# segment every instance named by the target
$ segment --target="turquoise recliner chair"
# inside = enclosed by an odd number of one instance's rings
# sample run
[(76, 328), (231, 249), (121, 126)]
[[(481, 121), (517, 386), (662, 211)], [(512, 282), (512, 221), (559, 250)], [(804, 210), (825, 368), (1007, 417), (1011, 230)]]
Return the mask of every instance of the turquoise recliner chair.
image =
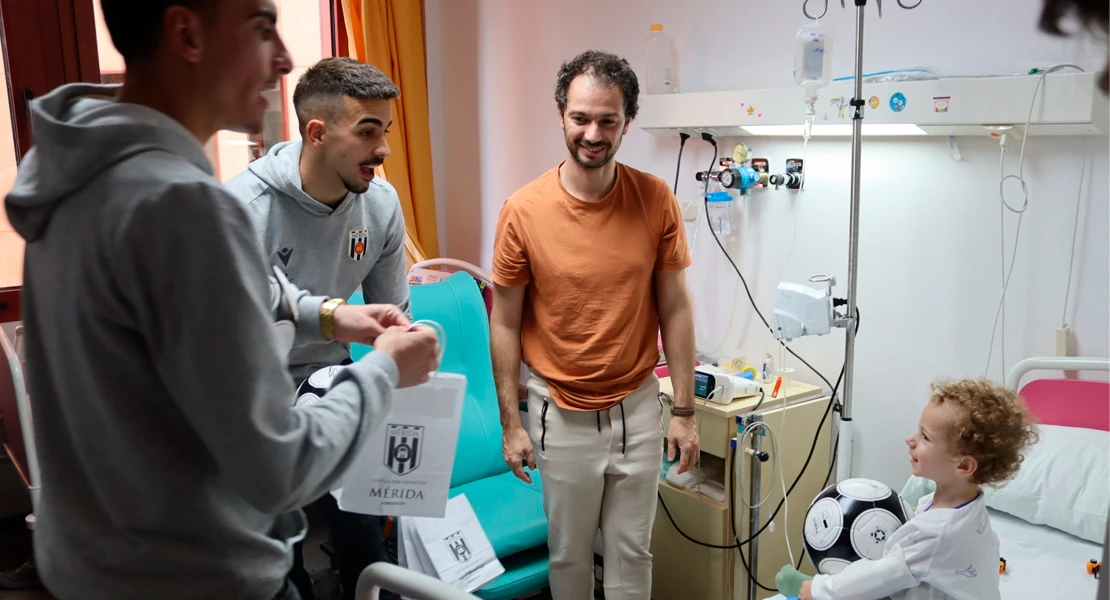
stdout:
[[(440, 282), (410, 287), (413, 320), (432, 320), (443, 326), (447, 340), (441, 371), (462, 374), (467, 377), (467, 386), (451, 483), (450, 497), (465, 493), (506, 573), (473, 594), (486, 600), (509, 600), (541, 591), (548, 587), (547, 521), (543, 511), (541, 478), (534, 471), (532, 485), (525, 484), (512, 474), (502, 457), (502, 431), (490, 353), (489, 323), (485, 304), (475, 280), (468, 274), (459, 272)], [(366, 346), (352, 345), (352, 359), (357, 360), (370, 350)], [(362, 294), (357, 291), (349, 303), (362, 304)]]

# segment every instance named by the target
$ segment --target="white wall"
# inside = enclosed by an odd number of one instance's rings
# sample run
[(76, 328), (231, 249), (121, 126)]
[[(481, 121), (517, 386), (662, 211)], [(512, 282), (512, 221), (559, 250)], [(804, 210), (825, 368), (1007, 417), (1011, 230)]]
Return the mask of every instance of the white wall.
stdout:
[[(444, 254), (490, 267), (493, 229), (504, 198), (565, 156), (552, 93), (559, 63), (590, 47), (623, 54), (643, 76), (643, 40), (652, 22), (662, 22), (680, 46), (681, 87), (688, 92), (792, 85), (792, 40), (802, 22), (801, 1), (760, 3), (757, 10), (742, 10), (743, 2), (625, 0), (522, 3), (499, 0), (427, 0), (430, 89), (437, 196), (444, 212)], [(854, 453), (854, 473), (900, 486), (908, 474), (902, 438), (914, 428), (930, 382), (939, 376), (982, 376), (1001, 285), (997, 143), (987, 138), (960, 138), (963, 162), (951, 161), (945, 140), (880, 141), (867, 138), (863, 151), (859, 292), (862, 326), (857, 343), (854, 411), (859, 433)], [(1091, 138), (1030, 138), (1025, 170), (1030, 194), (1006, 310), (1006, 362), (1054, 352), (1054, 331), (1061, 319), (1079, 172), (1085, 151), (1090, 153), (1067, 319), (1076, 332), (1079, 354), (1108, 356), (1110, 289), (1107, 137)], [(924, 0), (919, 8), (907, 13), (888, 0), (881, 22), (873, 6), (868, 9), (865, 71), (930, 66), (949, 74), (1010, 74), (1061, 62), (1076, 62), (1088, 69), (1101, 68), (1108, 54), (1098, 43), (1051, 38), (1035, 31), (1040, 0)], [(807, 148), (807, 191), (759, 193), (745, 208), (743, 240), (732, 246), (762, 311), (770, 312), (774, 287), (780, 279), (799, 282), (816, 273), (834, 273), (843, 297), (846, 283), (850, 146), (847, 141), (816, 141)], [(695, 298), (699, 348), (720, 346), (737, 280), (706, 230), (699, 234), (690, 280)], [(650, 136), (632, 126), (617, 159), (673, 182), (678, 141)], [(734, 305), (736, 319), (723, 346), (758, 362), (770, 344), (741, 289)], [(832, 380), (843, 361), (843, 333), (798, 340), (791, 346)], [(852, 74), (853, 13), (832, 0), (825, 20), (836, 36), (834, 66), (837, 76)], [(704, 142), (690, 140), (684, 155), (679, 200), (695, 198), (694, 171), (706, 168), (712, 153)], [(800, 140), (751, 139), (754, 155), (770, 158), (774, 167), (803, 152)], [(799, 380), (819, 382), (791, 357)], [(990, 376), (1002, 378), (997, 349)], [(1008, 245), (1017, 219), (1007, 217)], [(1009, 158), (1010, 172), (1016, 171), (1016, 152)], [(796, 217), (797, 239), (791, 250)]]

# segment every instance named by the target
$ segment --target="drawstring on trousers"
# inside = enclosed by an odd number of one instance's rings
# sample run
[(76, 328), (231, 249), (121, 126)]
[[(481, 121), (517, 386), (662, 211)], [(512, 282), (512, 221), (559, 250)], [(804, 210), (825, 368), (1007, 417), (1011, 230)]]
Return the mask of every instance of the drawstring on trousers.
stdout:
[[(545, 451), (546, 423), (546, 417), (549, 403), (545, 398), (541, 413), (541, 451)], [(622, 432), (622, 454), (626, 454), (627, 433), (625, 423), (625, 413), (622, 401), (620, 404)], [(601, 429), (600, 411), (595, 412), (597, 425), (597, 430), (600, 435)]]
[(626, 435), (625, 418), (623, 406), (623, 402), (620, 403), (622, 422), (622, 454), (626, 454), (625, 450), (626, 446)]
[[(622, 454), (626, 454), (626, 441), (627, 439), (625, 423), (625, 417), (623, 405), (623, 401), (620, 404), (622, 431)], [(597, 428), (599, 435), (601, 432), (600, 411), (595, 413), (597, 417)]]
[(545, 398), (541, 413), (541, 451), (545, 451), (546, 423), (546, 416), (548, 409), (548, 402)]

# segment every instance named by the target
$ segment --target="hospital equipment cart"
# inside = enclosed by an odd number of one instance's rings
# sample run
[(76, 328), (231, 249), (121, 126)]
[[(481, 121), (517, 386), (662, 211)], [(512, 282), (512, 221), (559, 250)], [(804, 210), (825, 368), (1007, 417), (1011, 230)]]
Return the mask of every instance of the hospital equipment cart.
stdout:
[[(831, 410), (818, 432), (818, 426), (830, 400), (820, 387), (794, 381), (772, 399), (773, 384), (764, 385), (765, 397), (757, 411), (758, 397), (738, 398), (727, 404), (703, 403), (699, 398), (696, 409), (702, 453), (725, 460), (723, 482), (726, 500), (720, 501), (693, 489), (681, 488), (661, 479), (660, 496), (664, 504), (657, 505), (651, 548), (653, 556), (653, 600), (749, 600), (750, 581), (737, 549), (713, 549), (690, 541), (681, 533), (707, 545), (730, 546), (736, 543), (729, 520), (735, 518), (736, 532), (742, 542), (751, 534), (751, 505), (771, 494), (759, 510), (759, 527), (763, 526), (782, 497), (782, 487), (773, 465), (777, 459), (769, 440), (761, 440), (762, 450), (770, 454), (769, 460), (759, 463), (758, 498), (752, 498), (752, 457), (737, 448), (735, 460), (744, 462), (733, 508), (729, 507), (728, 495), (737, 473), (731, 445), (737, 434), (736, 420), (756, 414), (777, 433), (787, 489), (801, 469), (816, 433), (817, 441), (808, 469), (788, 498), (789, 525), (782, 510), (754, 543), (743, 545), (744, 558), (750, 567), (754, 548), (758, 583), (774, 589), (775, 574), (789, 560), (783, 532), (786, 525), (796, 561), (803, 548), (802, 525), (809, 503), (824, 487), (830, 464), (834, 416)], [(673, 397), (670, 377), (660, 379), (661, 392)], [(762, 600), (775, 594), (757, 588), (754, 600)], [(803, 560), (801, 571), (814, 574), (809, 560)], [(670, 423), (669, 407), (664, 407), (664, 428)], [(747, 503), (740, 499), (741, 489)]]

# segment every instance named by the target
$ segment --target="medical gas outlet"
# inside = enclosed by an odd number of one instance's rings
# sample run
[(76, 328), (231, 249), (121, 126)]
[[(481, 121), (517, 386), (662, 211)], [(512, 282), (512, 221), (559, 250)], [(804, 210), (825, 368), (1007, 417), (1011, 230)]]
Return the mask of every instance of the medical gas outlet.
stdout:
[(801, 186), (801, 174), (797, 172), (783, 173), (773, 173), (759, 172), (749, 166), (731, 166), (715, 171), (709, 172), (703, 171), (696, 173), (697, 181), (704, 183), (707, 178), (720, 184), (722, 188), (739, 190), (742, 194), (757, 186), (768, 187), (773, 186), (776, 190), (781, 186), (785, 185), (792, 189)]

